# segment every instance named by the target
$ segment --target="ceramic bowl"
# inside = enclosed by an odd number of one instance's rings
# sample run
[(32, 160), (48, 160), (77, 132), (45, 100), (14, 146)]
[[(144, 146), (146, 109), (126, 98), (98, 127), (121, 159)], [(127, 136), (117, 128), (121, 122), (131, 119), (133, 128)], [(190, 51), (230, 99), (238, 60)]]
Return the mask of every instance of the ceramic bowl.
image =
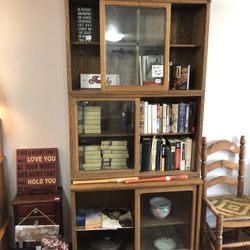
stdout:
[(154, 246), (159, 250), (171, 250), (176, 249), (176, 243), (172, 238), (163, 237), (156, 239), (154, 242)]
[(154, 216), (154, 217), (159, 219), (163, 219), (169, 214), (171, 206), (171, 201), (168, 199), (164, 197), (154, 197), (150, 199), (150, 208), (151, 212)]

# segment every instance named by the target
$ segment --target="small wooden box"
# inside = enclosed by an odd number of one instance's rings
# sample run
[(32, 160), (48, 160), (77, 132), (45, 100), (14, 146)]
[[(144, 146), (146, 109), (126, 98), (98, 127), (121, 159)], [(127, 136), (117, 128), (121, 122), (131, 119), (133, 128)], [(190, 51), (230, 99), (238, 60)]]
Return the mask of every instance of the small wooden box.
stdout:
[[(62, 234), (63, 230), (62, 216), (61, 201), (61, 190), (54, 193), (32, 194), (17, 194), (13, 201), (12, 200), (12, 205), (14, 209), (14, 221), (15, 225), (21, 224), (22, 225), (53, 225), (52, 221), (56, 224), (60, 226), (60, 234)], [(35, 209), (41, 211), (41, 213), (31, 212)], [(43, 212), (44, 216), (41, 214)]]

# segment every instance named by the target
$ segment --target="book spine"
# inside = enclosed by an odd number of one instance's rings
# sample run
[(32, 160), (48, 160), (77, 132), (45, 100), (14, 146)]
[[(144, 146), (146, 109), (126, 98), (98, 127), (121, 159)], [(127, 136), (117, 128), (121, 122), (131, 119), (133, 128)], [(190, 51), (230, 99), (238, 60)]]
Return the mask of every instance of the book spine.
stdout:
[(166, 121), (166, 131), (167, 133), (171, 133), (172, 131), (172, 119), (171, 121), (172, 112), (171, 105), (167, 105)]
[(186, 142), (183, 140), (181, 140), (181, 157), (180, 166), (180, 170), (185, 170), (186, 164), (186, 152), (185, 150), (186, 146)]
[(162, 133), (166, 133), (167, 131), (167, 105), (165, 102), (162, 106)]
[(160, 139), (158, 137), (156, 140), (156, 158), (155, 169), (156, 171), (160, 171), (161, 169), (161, 164), (162, 148), (162, 144)]
[(192, 148), (192, 139), (187, 137), (188, 138), (185, 138), (186, 145), (185, 150), (186, 161), (185, 168), (187, 170), (191, 170), (191, 164)]
[(177, 133), (178, 117), (178, 104), (173, 104), (171, 105), (172, 109), (172, 133)]
[(153, 104), (152, 107), (152, 117), (151, 122), (152, 120), (151, 131), (152, 129), (151, 133), (157, 133), (157, 104)]
[(176, 140), (175, 157), (175, 168), (176, 170), (180, 170), (181, 158), (181, 144), (180, 140)]
[(148, 104), (148, 111), (147, 120), (147, 124), (148, 128), (147, 131), (149, 134), (152, 133), (152, 105), (150, 104)]
[(148, 132), (148, 103), (146, 100), (144, 103), (144, 123), (143, 121), (144, 125), (144, 134), (147, 134)]
[(178, 106), (178, 118), (177, 131), (178, 133), (182, 133), (185, 132), (186, 116), (186, 104), (184, 103), (179, 103)]
[(151, 161), (150, 170), (155, 171), (156, 169), (156, 161), (157, 145), (157, 139), (155, 137), (152, 139), (151, 152)]
[(141, 170), (142, 172), (147, 171), (151, 170), (150, 169), (150, 164), (151, 148), (151, 139), (147, 138), (143, 138), (142, 143), (142, 148), (141, 165)]

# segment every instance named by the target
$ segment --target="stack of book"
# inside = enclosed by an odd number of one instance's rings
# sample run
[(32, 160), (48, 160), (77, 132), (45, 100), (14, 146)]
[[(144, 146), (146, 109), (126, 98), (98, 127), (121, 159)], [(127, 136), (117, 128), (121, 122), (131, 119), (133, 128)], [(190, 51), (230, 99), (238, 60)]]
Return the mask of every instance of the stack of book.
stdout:
[(83, 106), (80, 104), (78, 104), (77, 109), (77, 113), (78, 125), (77, 130), (78, 128), (78, 134), (82, 134), (83, 132)]
[(184, 102), (171, 104), (161, 103), (152, 103), (152, 104), (147, 101), (142, 101), (140, 110), (141, 112), (140, 122), (140, 126), (141, 134), (162, 133), (184, 133), (195, 132), (196, 105), (194, 102), (182, 103)]
[(102, 168), (105, 169), (123, 169), (127, 168), (127, 159), (129, 158), (129, 154), (127, 148), (127, 141), (125, 140), (108, 140), (104, 141), (105, 140), (101, 141), (102, 161)]
[(179, 139), (173, 138), (166, 139), (161, 137), (161, 138), (154, 137), (152, 138), (143, 138), (141, 145), (142, 150), (141, 161), (141, 171), (159, 171), (182, 170), (192, 170), (192, 154), (194, 145), (192, 139), (188, 137), (184, 137)]
[(101, 150), (101, 146), (99, 145), (88, 145), (86, 146), (81, 146), (79, 147), (79, 151), (81, 150), (81, 152), (79, 152), (79, 159), (80, 161), (80, 157), (83, 157), (83, 161), (82, 168), (84, 170), (100, 170), (102, 165)]
[(101, 132), (101, 107), (99, 106), (86, 106), (83, 111), (84, 123), (83, 129), (85, 134), (100, 134)]

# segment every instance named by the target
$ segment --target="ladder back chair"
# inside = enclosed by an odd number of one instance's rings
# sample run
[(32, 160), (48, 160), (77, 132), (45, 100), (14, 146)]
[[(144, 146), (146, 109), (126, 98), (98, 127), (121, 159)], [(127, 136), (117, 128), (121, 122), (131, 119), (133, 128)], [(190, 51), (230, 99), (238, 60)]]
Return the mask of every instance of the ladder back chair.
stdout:
[[(203, 187), (203, 193), (201, 227), (202, 241), (204, 245), (205, 238), (210, 248), (217, 250), (225, 249), (235, 247), (246, 247), (250, 250), (250, 240), (244, 241), (240, 240), (240, 232), (242, 228), (250, 227), (250, 198), (243, 194), (244, 184), (245, 153), (245, 137), (241, 136), (239, 146), (227, 140), (221, 140), (214, 143), (208, 147), (206, 137), (202, 138), (201, 174), (204, 182)], [(207, 189), (221, 183), (230, 185), (235, 187), (235, 194), (229, 195), (209, 197), (207, 195)], [(212, 157), (209, 157), (209, 165), (206, 158), (214, 153), (224, 151), (229, 152), (231, 156), (235, 156), (238, 158), (238, 162), (236, 163), (227, 159), (218, 160), (218, 158), (214, 161), (210, 163)], [(225, 168), (232, 171), (226, 171), (228, 173), (222, 175), (216, 176), (208, 180), (207, 175), (210, 172), (220, 168)], [(206, 216), (207, 209), (209, 209), (216, 219), (216, 226), (213, 230), (208, 223)], [(236, 238), (230, 239), (230, 243), (226, 243), (223, 237), (223, 233), (233, 228), (236, 233)], [(237, 176), (236, 178), (231, 175), (233, 171), (237, 171)]]

